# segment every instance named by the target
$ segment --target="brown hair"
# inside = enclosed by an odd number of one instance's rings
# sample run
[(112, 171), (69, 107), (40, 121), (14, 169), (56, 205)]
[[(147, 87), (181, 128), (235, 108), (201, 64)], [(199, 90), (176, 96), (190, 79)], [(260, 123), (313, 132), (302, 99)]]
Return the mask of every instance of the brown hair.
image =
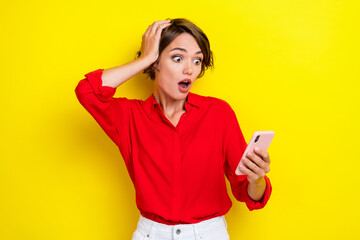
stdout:
[[(204, 32), (198, 27), (194, 24), (188, 20), (183, 18), (179, 18), (175, 19), (170, 19), (172, 24), (162, 30), (159, 46), (159, 56), (157, 60), (142, 72), (149, 75), (153, 81), (155, 77), (154, 65), (158, 63), (162, 52), (177, 36), (185, 32), (190, 34), (194, 37), (200, 48), (202, 52), (204, 57), (201, 66), (201, 71), (198, 77), (199, 78), (203, 76), (205, 72), (209, 67), (213, 68), (214, 66), (213, 54), (210, 48), (210, 44), (208, 39)], [(137, 51), (137, 58), (141, 56), (141, 51)]]

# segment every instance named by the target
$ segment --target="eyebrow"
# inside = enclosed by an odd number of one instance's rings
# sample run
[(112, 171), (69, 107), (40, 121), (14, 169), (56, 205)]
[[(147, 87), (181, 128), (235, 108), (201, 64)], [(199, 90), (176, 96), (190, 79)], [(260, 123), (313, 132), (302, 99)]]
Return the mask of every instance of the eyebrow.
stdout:
[[(187, 52), (187, 50), (186, 49), (177, 47), (178, 48), (175, 48), (171, 50), (170, 51), (170, 52), (173, 51), (177, 50)], [(202, 54), (202, 51), (201, 50), (195, 53), (196, 54)]]

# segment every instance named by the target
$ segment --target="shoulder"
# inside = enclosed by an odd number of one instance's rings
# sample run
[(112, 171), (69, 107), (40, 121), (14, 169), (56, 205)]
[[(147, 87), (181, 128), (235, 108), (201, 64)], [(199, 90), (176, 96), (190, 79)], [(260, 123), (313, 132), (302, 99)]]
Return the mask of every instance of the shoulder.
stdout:
[(144, 100), (140, 99), (134, 99), (126, 97), (115, 97), (112, 99), (116, 102), (121, 103), (136, 104), (140, 104), (144, 103)]
[(228, 112), (233, 112), (233, 110), (230, 104), (225, 100), (217, 97), (211, 96), (204, 96), (196, 94), (193, 94), (199, 99), (201, 103), (213, 109), (221, 112), (225, 112), (230, 113)]
[(137, 108), (144, 104), (144, 100), (140, 99), (136, 99), (125, 97), (115, 97), (117, 98), (113, 98), (113, 104), (117, 107), (131, 109)]

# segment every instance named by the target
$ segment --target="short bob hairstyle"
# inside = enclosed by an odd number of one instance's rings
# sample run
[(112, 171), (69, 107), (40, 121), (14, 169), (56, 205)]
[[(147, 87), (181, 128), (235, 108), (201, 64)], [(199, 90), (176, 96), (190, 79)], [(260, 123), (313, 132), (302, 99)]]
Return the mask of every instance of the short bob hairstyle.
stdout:
[[(171, 25), (163, 29), (159, 45), (159, 56), (157, 60), (142, 72), (145, 74), (149, 75), (152, 80), (156, 79), (155, 78), (155, 74), (154, 65), (158, 63), (162, 52), (176, 37), (183, 33), (188, 33), (192, 35), (195, 39), (199, 46), (202, 52), (204, 57), (201, 66), (201, 71), (198, 77), (199, 78), (203, 76), (205, 72), (209, 67), (214, 68), (213, 58), (213, 54), (210, 48), (210, 44), (208, 39), (204, 32), (198, 27), (194, 24), (188, 20), (183, 18), (178, 18), (176, 19), (167, 19), (171, 21)], [(141, 57), (141, 51), (137, 51), (137, 58)]]

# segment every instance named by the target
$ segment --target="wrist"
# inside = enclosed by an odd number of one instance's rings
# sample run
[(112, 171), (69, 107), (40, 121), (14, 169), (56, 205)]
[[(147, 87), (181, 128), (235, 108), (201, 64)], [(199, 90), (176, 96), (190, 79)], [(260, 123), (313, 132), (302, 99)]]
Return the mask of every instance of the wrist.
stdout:
[(137, 59), (140, 63), (141, 61), (144, 65), (146, 69), (147, 68), (157, 60), (150, 56), (141, 56)]
[(259, 178), (255, 180), (250, 181), (248, 182), (256, 187), (259, 187), (263, 185), (264, 184), (266, 184), (265, 178), (264, 177), (260, 177), (262, 178)]

